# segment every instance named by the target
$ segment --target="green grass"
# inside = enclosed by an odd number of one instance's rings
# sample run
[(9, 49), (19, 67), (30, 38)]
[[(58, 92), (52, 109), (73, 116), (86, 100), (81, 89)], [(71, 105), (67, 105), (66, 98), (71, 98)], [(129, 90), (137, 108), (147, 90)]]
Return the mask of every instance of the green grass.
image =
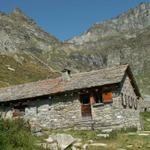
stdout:
[[(23, 61), (21, 62), (16, 61), (12, 56), (0, 55), (0, 87), (2, 87), (12, 85), (20, 84), (30, 82), (40, 80), (48, 78), (53, 78), (59, 75), (57, 74), (52, 72), (45, 67), (44, 67), (40, 64), (39, 64), (30, 58), (29, 56), (25, 55), (17, 56), (19, 57), (23, 57)], [(15, 70), (11, 70), (8, 68), (11, 68)]]
[(34, 144), (38, 139), (31, 135), (30, 131), (25, 124), (23, 120), (17, 120), (13, 121), (7, 120), (2, 120), (1, 118), (0, 123), (0, 150), (41, 150), (43, 149), (39, 147)]
[(142, 111), (141, 116), (143, 122), (143, 126), (145, 131), (150, 131), (150, 112), (143, 112)]
[(145, 71), (137, 76), (136, 77), (139, 87), (142, 92), (142, 93), (146, 94), (150, 94), (150, 71), (147, 69), (145, 69)]
[[(137, 135), (135, 131), (137, 130), (133, 129), (121, 130), (114, 131), (110, 133), (110, 137), (105, 138), (96, 136), (102, 132), (100, 131), (92, 131), (86, 130), (82, 131), (76, 130), (61, 130), (63, 129), (59, 130), (50, 131), (50, 134), (63, 133), (69, 134), (76, 138), (82, 139), (82, 145), (83, 145), (90, 142), (90, 140), (93, 140), (94, 143), (102, 143), (107, 144), (107, 147), (99, 147), (91, 146), (86, 150), (100, 150), (98, 149), (105, 150), (115, 150), (119, 148), (123, 148), (129, 150), (146, 150), (150, 149), (147, 147), (150, 143), (150, 135), (148, 136), (141, 136)], [(131, 135), (127, 133), (131, 132), (135, 133), (135, 134)], [(71, 150), (71, 146), (70, 148), (69, 146), (67, 150)], [(131, 145), (133, 146), (128, 148), (129, 145)]]

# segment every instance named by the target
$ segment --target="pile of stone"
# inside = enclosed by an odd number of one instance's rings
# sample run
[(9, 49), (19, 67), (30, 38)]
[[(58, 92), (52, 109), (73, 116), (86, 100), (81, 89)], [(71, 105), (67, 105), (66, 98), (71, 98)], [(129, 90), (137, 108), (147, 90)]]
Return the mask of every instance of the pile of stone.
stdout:
[(51, 134), (53, 135), (49, 135), (49, 136), (45, 141), (44, 143), (38, 143), (39, 146), (41, 146), (46, 149), (55, 150), (64, 150), (68, 148), (69, 147), (73, 150), (84, 150), (82, 149), (86, 150), (90, 147), (102, 147), (100, 148), (108, 147), (108, 145), (104, 143), (97, 143), (92, 140), (88, 140), (86, 143), (84, 142), (80, 139), (75, 138), (68, 134)]

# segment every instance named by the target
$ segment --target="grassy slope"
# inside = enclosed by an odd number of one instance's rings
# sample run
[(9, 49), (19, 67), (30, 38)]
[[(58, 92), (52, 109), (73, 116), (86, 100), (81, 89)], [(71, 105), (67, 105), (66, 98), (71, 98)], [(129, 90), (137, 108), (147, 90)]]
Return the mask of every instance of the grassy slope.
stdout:
[[(101, 36), (95, 41), (89, 41), (88, 43), (84, 43), (83, 49), (81, 48), (76, 51), (72, 52), (71, 55), (75, 54), (73, 53), (77, 53), (81, 56), (85, 56), (84, 55), (88, 57), (91, 55), (95, 56), (102, 56), (104, 59), (104, 63), (108, 64), (107, 63), (107, 59), (108, 54), (116, 55), (120, 55), (121, 60), (119, 61), (123, 64), (128, 63), (131, 67), (133, 72), (135, 72), (137, 76), (136, 77), (139, 86), (141, 90), (144, 94), (150, 94), (150, 64), (149, 66), (150, 60), (149, 58), (150, 54), (150, 27), (148, 27), (140, 31), (139, 30), (135, 32), (136, 36), (128, 39), (125, 36), (128, 32), (122, 32), (122, 34), (115, 35), (111, 36), (109, 35), (105, 37), (101, 37)], [(81, 64), (79, 69), (83, 70), (84, 68), (88, 68), (90, 63), (86, 63), (81, 60), (80, 62)], [(133, 35), (129, 32), (129, 35)], [(82, 62), (84, 63), (82, 66)]]
[(149, 70), (145, 71), (146, 72), (139, 74), (141, 75), (136, 76), (139, 87), (141, 89), (142, 93), (150, 95), (150, 71)]
[(146, 131), (150, 131), (150, 112), (142, 112), (141, 115), (142, 121), (143, 119), (144, 130)]
[[(13, 57), (11, 57), (4, 55), (0, 55), (0, 87), (8, 86), (11, 85), (24, 83), (28, 82), (35, 81), (48, 78), (53, 78), (57, 76), (59, 74), (51, 72), (50, 70), (46, 68), (41, 65), (37, 64), (38, 63), (33, 61), (35, 60), (31, 60), (31, 58), (27, 56), (21, 56), (25, 58), (24, 59), (23, 62), (20, 63), (16, 61)], [(15, 70), (12, 70), (13, 69)]]

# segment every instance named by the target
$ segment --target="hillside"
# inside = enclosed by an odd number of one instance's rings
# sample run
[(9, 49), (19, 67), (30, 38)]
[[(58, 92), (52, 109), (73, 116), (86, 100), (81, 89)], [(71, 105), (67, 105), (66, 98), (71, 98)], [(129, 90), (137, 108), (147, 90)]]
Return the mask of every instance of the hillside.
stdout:
[(17, 8), (10, 14), (5, 14), (1, 12), (0, 15), (0, 86), (9, 86), (9, 85), (22, 83), (34, 81), (41, 79), (49, 78), (57, 76), (56, 70), (55, 72), (42, 61), (37, 57), (34, 54), (35, 51), (40, 53), (41, 58), (43, 54), (52, 49), (51, 47), (59, 42), (57, 39), (47, 33), (43, 31), (36, 25), (32, 19), (24, 15), (24, 14), (21, 10)]
[[(95, 63), (96, 64), (92, 64), (98, 68), (102, 66), (109, 66), (113, 65), (129, 63), (133, 70), (137, 78), (140, 85), (147, 94), (150, 90), (150, 64), (149, 66), (150, 60), (150, 3), (142, 3), (135, 8), (128, 11), (110, 20), (106, 21), (102, 23), (96, 23), (89, 29), (84, 33), (69, 40), (66, 42), (73, 44), (77, 47), (78, 51), (72, 53), (81, 54), (84, 58), (88, 58), (92, 57)], [(96, 57), (99, 56), (99, 59)]]
[(116, 17), (101, 23), (95, 23), (92, 27), (82, 34), (66, 41), (62, 42), (53, 36), (43, 31), (31, 18), (26, 16), (21, 10), (15, 9), (11, 14), (0, 13), (0, 86), (9, 86), (9, 85), (33, 81), (42, 79), (55, 77), (59, 75), (61, 70), (66, 67), (71, 69), (73, 72), (88, 71), (114, 65), (129, 63), (134, 73), (143, 93), (150, 94), (150, 46), (150, 3), (141, 3), (140, 5)]

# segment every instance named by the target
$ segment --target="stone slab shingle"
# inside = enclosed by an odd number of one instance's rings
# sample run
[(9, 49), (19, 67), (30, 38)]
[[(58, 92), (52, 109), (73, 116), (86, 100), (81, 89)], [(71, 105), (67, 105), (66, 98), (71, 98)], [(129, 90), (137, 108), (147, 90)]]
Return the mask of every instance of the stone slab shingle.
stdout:
[(55, 79), (50, 79), (34, 82), (12, 86), (0, 89), (0, 102), (17, 100), (24, 99), (41, 96), (69, 91), (76, 90), (98, 86), (117, 83), (121, 82), (123, 78), (126, 71), (129, 67), (128, 65), (119, 65), (121, 66), (117, 66), (109, 68), (102, 69), (94, 71), (81, 73), (73, 74), (72, 73), (71, 77), (69, 81), (64, 80), (60, 77)]

